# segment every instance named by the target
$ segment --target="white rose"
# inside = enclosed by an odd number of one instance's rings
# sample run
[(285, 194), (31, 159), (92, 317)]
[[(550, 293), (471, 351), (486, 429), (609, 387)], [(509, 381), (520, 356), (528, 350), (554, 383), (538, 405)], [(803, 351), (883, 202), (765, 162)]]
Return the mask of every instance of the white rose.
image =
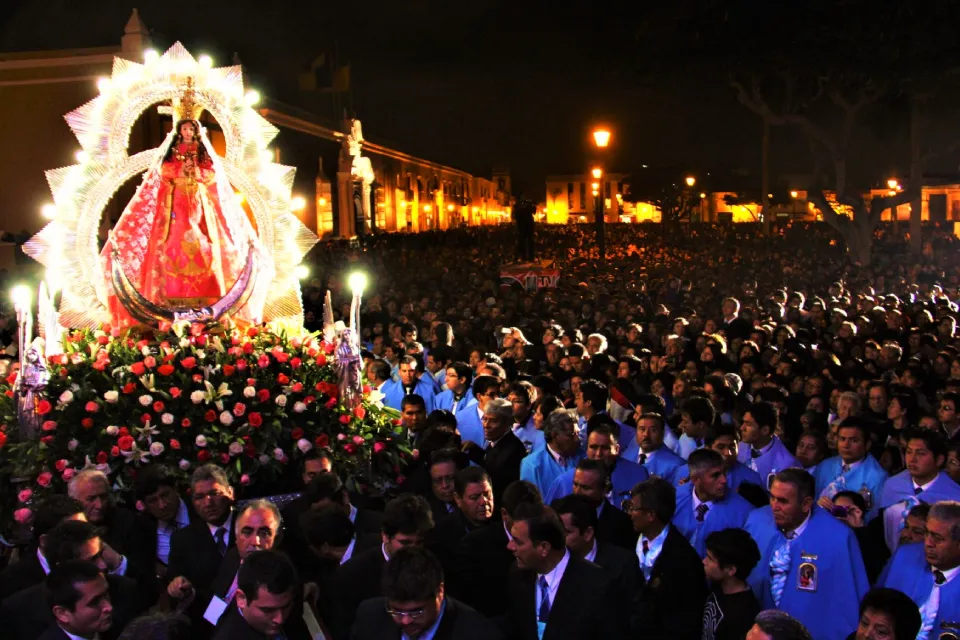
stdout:
[(306, 404), (303, 402), (296, 402), (294, 406), (293, 407), (293, 411), (296, 413), (300, 413), (304, 412), (306, 408)]
[(139, 397), (139, 403), (145, 407), (150, 406), (153, 402), (153, 397), (148, 394), (144, 394)]
[(196, 390), (192, 392), (190, 396), (191, 401), (195, 404), (199, 404), (204, 401), (205, 395), (203, 391)]
[(206, 447), (207, 445), (207, 439), (202, 435), (198, 435), (195, 440), (195, 445), (198, 447)]
[(256, 395), (256, 391), (255, 387), (251, 386), (246, 386), (243, 391), (243, 395), (247, 398), (254, 398)]
[(306, 453), (314, 447), (308, 440), (302, 438), (297, 442), (297, 446), (302, 453)]
[(148, 346), (144, 346), (141, 350), (141, 354), (145, 357), (152, 355), (151, 350)]
[(97, 330), (93, 333), (95, 338), (106, 337), (107, 334), (102, 330)]
[(74, 439), (71, 439), (68, 443), (68, 450), (71, 451), (75, 451), (79, 444), (78, 440)]
[(224, 411), (219, 415), (219, 420), (224, 426), (228, 426), (232, 424), (234, 420), (233, 416), (229, 411)]
[(108, 403), (118, 403), (119, 393), (116, 391), (108, 391), (104, 393), (104, 400)]
[(283, 460), (284, 456), (284, 453), (282, 449), (278, 447), (274, 449), (273, 453), (274, 459), (278, 461)]
[(191, 466), (190, 462), (185, 459), (181, 459), (179, 463), (179, 468), (184, 471), (188, 470)]
[(174, 418), (173, 414), (167, 413), (163, 413), (161, 419), (163, 424), (168, 425), (173, 424), (175, 418)]
[(228, 450), (231, 456), (236, 456), (243, 452), (243, 444), (239, 442), (234, 442), (229, 445)]
[(282, 394), (275, 399), (275, 403), (280, 407), (285, 407), (287, 403), (287, 396)]
[(164, 452), (165, 448), (163, 444), (159, 442), (154, 442), (150, 445), (149, 450), (150, 454), (155, 457), (160, 455)]
[(116, 426), (108, 426), (105, 431), (107, 435), (112, 437), (117, 435), (120, 429)]
[(263, 454), (259, 456), (259, 460), (260, 464), (265, 466), (269, 464), (271, 460), (270, 456), (266, 455), (267, 454)]
[(65, 390), (60, 396), (58, 401), (62, 404), (68, 404), (74, 400), (74, 394), (69, 390)]
[(180, 342), (179, 343), (180, 348), (185, 349), (190, 347), (191, 345), (190, 340), (187, 338), (181, 338)]

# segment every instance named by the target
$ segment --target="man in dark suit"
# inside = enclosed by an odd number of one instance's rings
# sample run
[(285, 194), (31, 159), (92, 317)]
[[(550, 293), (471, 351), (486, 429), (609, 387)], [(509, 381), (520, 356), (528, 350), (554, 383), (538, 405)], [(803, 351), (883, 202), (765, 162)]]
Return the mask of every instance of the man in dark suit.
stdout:
[(640, 535), (637, 554), (646, 583), (641, 589), (636, 605), (632, 610), (631, 621), (634, 632), (655, 640), (696, 640), (701, 638), (703, 603), (707, 595), (705, 572), (700, 557), (683, 535), (670, 524), (676, 508), (676, 491), (668, 481), (655, 476), (638, 484), (632, 491), (629, 512), (634, 528)]
[(484, 615), (493, 618), (507, 612), (507, 594), (504, 588), (510, 571), (516, 564), (513, 554), (507, 547), (514, 516), (522, 505), (542, 506), (541, 496), (532, 483), (518, 480), (507, 487), (504, 492), (500, 509), (501, 520), (476, 529), (467, 534), (460, 543), (453, 565), (449, 570), (451, 581), (457, 587), (449, 593), (478, 610)]
[(443, 517), (436, 525), (428, 539), (427, 546), (438, 558), (443, 566), (449, 569), (461, 540), (470, 532), (489, 523), (494, 513), (493, 491), (490, 479), (486, 472), (480, 467), (469, 467), (457, 473), (455, 484), (455, 500), (457, 507), (453, 512)]
[(523, 444), (512, 431), (513, 417), (513, 408), (510, 402), (501, 398), (493, 398), (486, 403), (481, 421), (485, 438), (490, 445), (485, 451), (473, 442), (464, 443), (464, 449), (471, 461), (484, 467), (489, 475), (493, 485), (495, 503), (499, 504), (504, 490), (513, 482), (520, 478), (520, 464), (527, 453)]
[(237, 574), (236, 607), (225, 615), (214, 636), (214, 640), (272, 640), (279, 637), (285, 637), (285, 625), (292, 617), (296, 602), (300, 596), (300, 584), (294, 567), (286, 556), (276, 551), (256, 551), (246, 558)]
[(578, 462), (574, 475), (573, 486), (573, 494), (583, 496), (588, 499), (597, 511), (596, 539), (601, 542), (616, 545), (625, 549), (631, 549), (635, 547), (637, 537), (628, 515), (615, 507), (605, 498), (612, 488), (608, 474), (608, 468), (605, 461), (585, 458)]
[(564, 524), (550, 507), (523, 506), (519, 511), (510, 532), (512, 537), (508, 546), (516, 558), (519, 570), (510, 576), (508, 587), (510, 606), (506, 620), (510, 637), (520, 640), (578, 640), (584, 638), (622, 639), (628, 637), (625, 621), (617, 609), (623, 598), (616, 592), (617, 587), (603, 569), (588, 561), (574, 556), (566, 549)]
[(427, 550), (414, 547), (400, 549), (387, 562), (384, 574), (384, 596), (365, 601), (359, 606), (357, 618), (350, 635), (351, 640), (399, 640), (403, 638), (418, 638), (427, 635), (434, 640), (496, 640), (503, 637), (496, 626), (480, 614), (466, 605), (445, 594), (443, 569), (438, 559)]
[(581, 495), (570, 495), (553, 501), (551, 505), (563, 522), (566, 533), (566, 545), (573, 555), (595, 563), (606, 571), (619, 587), (618, 591), (626, 597), (628, 602), (632, 602), (643, 580), (635, 553), (609, 543), (598, 541), (595, 536), (597, 523), (596, 508), (587, 498)]
[(53, 569), (46, 581), (47, 597), (43, 599), (45, 607), (51, 611), (54, 622), (39, 636), (39, 640), (69, 640), (73, 638), (93, 638), (100, 634), (102, 638), (111, 630), (115, 638), (123, 629), (114, 624), (113, 613), (108, 582), (97, 565), (89, 561), (66, 560)]
[(36, 508), (33, 521), (33, 544), (22, 552), (19, 560), (0, 572), (0, 601), (22, 590), (43, 582), (49, 570), (49, 563), (43, 555), (43, 547), (47, 533), (62, 521), (75, 519), (84, 520), (85, 516), (83, 508), (79, 501), (64, 495), (52, 495)]
[(444, 517), (456, 509), (455, 492), (456, 477), (459, 466), (460, 453), (455, 449), (440, 449), (431, 454), (427, 470), (430, 481), (430, 490), (423, 493), (431, 507), (435, 523), (439, 521)]
[[(63, 563), (74, 560), (81, 560), (93, 563), (101, 573), (106, 573), (109, 569), (104, 552), (105, 546), (99, 536), (98, 529), (88, 522), (69, 520), (58, 525), (48, 533), (45, 542), (45, 557), (53, 571)], [(0, 636), (28, 640), (39, 637), (50, 626), (55, 623), (54, 614), (47, 604), (45, 583), (40, 583), (25, 589), (5, 600), (0, 608)], [(118, 637), (126, 624), (150, 605), (132, 579), (116, 575), (107, 575), (106, 579), (113, 610), (113, 628), (103, 635), (103, 640), (111, 640)]]
[(137, 517), (139, 527), (142, 533), (141, 545), (144, 549), (144, 554), (150, 558), (149, 567), (153, 570), (145, 577), (147, 582), (145, 586), (155, 599), (159, 594), (158, 579), (165, 579), (170, 552), (170, 546), (173, 533), (188, 526), (196, 517), (185, 501), (181, 498), (176, 478), (166, 466), (158, 464), (152, 464), (145, 467), (137, 476), (135, 486), (135, 496), (144, 505), (144, 509)]
[(195, 624), (200, 621), (212, 594), (211, 586), (218, 574), (224, 557), (229, 549), (235, 546), (233, 506), (234, 492), (224, 471), (214, 464), (198, 467), (191, 478), (191, 498), (198, 517), (186, 527), (175, 532), (172, 537), (167, 575), (167, 594), (180, 610), (184, 610)]
[(740, 303), (736, 298), (730, 297), (724, 300), (722, 304), (723, 319), (718, 327), (718, 331), (724, 332), (728, 343), (736, 339), (746, 340), (749, 336), (754, 327), (750, 323), (739, 316), (740, 307)]
[(423, 497), (410, 494), (404, 494), (388, 502), (384, 511), (381, 529), (381, 546), (356, 555), (337, 569), (335, 589), (344, 618), (345, 628), (349, 629), (361, 602), (382, 595), (381, 579), (383, 567), (391, 555), (403, 547), (422, 545), (434, 526), (430, 508)]
[(68, 487), (68, 494), (83, 505), (87, 520), (101, 529), (103, 542), (106, 546), (105, 555), (109, 563), (118, 567), (114, 572), (119, 575), (127, 575), (137, 581), (148, 579), (155, 574), (151, 552), (144, 547), (145, 533), (133, 512), (123, 508), (115, 507), (110, 492), (110, 481), (103, 472), (91, 468), (79, 471), (70, 481)]

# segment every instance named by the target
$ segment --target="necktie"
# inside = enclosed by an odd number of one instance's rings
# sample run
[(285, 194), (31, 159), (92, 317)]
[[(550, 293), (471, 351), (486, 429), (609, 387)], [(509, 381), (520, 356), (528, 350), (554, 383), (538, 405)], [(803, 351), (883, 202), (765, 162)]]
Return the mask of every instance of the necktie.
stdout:
[(227, 549), (226, 540), (226, 528), (220, 527), (216, 532), (214, 537), (216, 542), (217, 548), (221, 556), (225, 555)]
[(710, 508), (706, 503), (701, 503), (696, 509), (696, 518), (698, 522), (703, 522), (706, 514)]
[(642, 464), (641, 465), (645, 464), (645, 463), (647, 459), (647, 454), (641, 452), (638, 457), (638, 464)]
[(851, 468), (852, 467), (848, 464), (843, 464), (841, 468), (841, 473), (845, 474), (849, 472)]
[(541, 594), (538, 615), (538, 622), (546, 623), (548, 619), (550, 611), (549, 588), (545, 576), (541, 575), (539, 578), (539, 585)]
[(703, 444), (703, 440), (701, 438), (697, 438), (696, 437), (695, 442), (697, 448), (702, 448)]
[(917, 636), (917, 640), (928, 640), (935, 624), (939, 609), (940, 599), (940, 587), (945, 581), (945, 575), (940, 571), (936, 569), (933, 573), (933, 586), (929, 597), (920, 610), (922, 620), (922, 624), (920, 632)]
[(796, 535), (792, 532), (785, 534), (786, 541), (774, 553), (771, 559), (770, 568), (770, 583), (771, 593), (776, 607), (779, 607), (785, 587), (791, 564), (791, 541)]
[(759, 457), (763, 454), (759, 451), (755, 449), (751, 448), (751, 458), (754, 459)]
[(649, 551), (649, 541), (643, 538), (642, 543), (642, 551), (644, 555), (647, 555)]
[(918, 486), (914, 488), (914, 494), (917, 495), (921, 494), (921, 493), (925, 490), (921, 487)]

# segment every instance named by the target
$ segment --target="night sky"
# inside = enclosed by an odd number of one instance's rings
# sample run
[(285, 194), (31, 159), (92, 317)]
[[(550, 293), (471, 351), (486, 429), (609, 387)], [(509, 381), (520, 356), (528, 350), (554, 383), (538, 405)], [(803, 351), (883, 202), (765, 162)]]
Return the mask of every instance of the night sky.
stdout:
[[(591, 123), (606, 122), (615, 130), (613, 167), (628, 171), (642, 163), (701, 167), (746, 168), (755, 173), (759, 164), (759, 121), (739, 104), (722, 78), (662, 78), (656, 83), (643, 78), (645, 65), (632, 23), (644, 2), (506, 0), (395, 0), (388, 2), (211, 1), (195, 3), (143, 0), (134, 3), (106, 0), (6, 0), (0, 37), (0, 50), (16, 51), (116, 45), (133, 6), (137, 6), (159, 49), (180, 39), (194, 55), (210, 52), (219, 66), (237, 52), (248, 70), (252, 84), (270, 97), (331, 117), (330, 99), (298, 90), (297, 75), (317, 55), (338, 47), (342, 61), (351, 63), (355, 109), (369, 139), (483, 175), (496, 165), (512, 169), (516, 191), (542, 198), (545, 174), (582, 171), (588, 161), (585, 148)], [(776, 171), (801, 172), (807, 168), (806, 145), (795, 132), (779, 131)]]

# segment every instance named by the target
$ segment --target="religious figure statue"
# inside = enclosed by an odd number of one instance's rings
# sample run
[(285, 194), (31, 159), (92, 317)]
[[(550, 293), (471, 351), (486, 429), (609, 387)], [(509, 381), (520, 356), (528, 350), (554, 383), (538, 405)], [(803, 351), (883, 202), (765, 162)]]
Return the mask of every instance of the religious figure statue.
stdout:
[(37, 402), (46, 387), (50, 375), (43, 359), (44, 343), (43, 339), (38, 337), (31, 344), (24, 355), (23, 362), (13, 389), (17, 399), (17, 412), (21, 438), (28, 440), (37, 438), (43, 418), (36, 413)]
[(362, 399), (361, 360), (361, 354), (359, 342), (359, 337), (354, 330), (348, 327), (341, 330), (336, 351), (336, 365), (339, 383), (339, 393), (342, 404), (351, 408), (356, 407)]
[[(179, 309), (200, 309), (208, 307), (222, 298), (237, 280), (250, 257), (255, 231), (236, 198), (197, 120), (202, 109), (196, 105), (190, 83), (172, 110), (177, 119), (158, 160), (147, 172), (141, 185), (121, 216), (101, 254), (109, 275), (112, 260), (118, 260), (124, 274), (139, 294), (159, 307)], [(118, 325), (130, 324), (130, 317), (114, 293), (110, 298), (110, 311)], [(253, 312), (249, 320), (256, 322), (258, 313)]]

